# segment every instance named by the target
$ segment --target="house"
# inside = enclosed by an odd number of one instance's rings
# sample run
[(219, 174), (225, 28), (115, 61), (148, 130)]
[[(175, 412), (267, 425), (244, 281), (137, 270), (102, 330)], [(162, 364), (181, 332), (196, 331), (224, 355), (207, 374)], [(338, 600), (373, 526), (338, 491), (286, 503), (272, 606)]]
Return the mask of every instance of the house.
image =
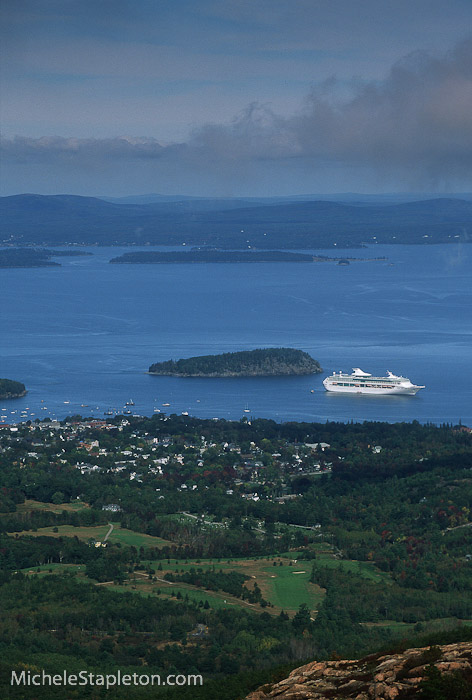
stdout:
[(102, 508), (103, 511), (116, 512), (122, 512), (122, 508), (117, 504), (111, 504), (103, 505)]

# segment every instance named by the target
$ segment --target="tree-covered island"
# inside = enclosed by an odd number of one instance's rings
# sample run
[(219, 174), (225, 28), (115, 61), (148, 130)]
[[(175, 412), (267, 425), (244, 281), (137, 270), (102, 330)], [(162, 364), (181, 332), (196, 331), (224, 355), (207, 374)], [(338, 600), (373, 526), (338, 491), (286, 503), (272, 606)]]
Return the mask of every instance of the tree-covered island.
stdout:
[(177, 251), (144, 251), (128, 252), (118, 257), (111, 259), (109, 263), (118, 264), (147, 264), (170, 263), (233, 263), (288, 262), (306, 262), (311, 263), (319, 260), (310, 254), (276, 250), (268, 251), (250, 251), (244, 250), (230, 251), (215, 249), (198, 249), (185, 252)]
[(200, 356), (183, 359), (177, 361), (171, 360), (152, 364), (149, 368), (149, 374), (159, 375), (192, 377), (227, 377), (250, 376), (275, 376), (302, 375), (318, 373), (323, 371), (319, 363), (307, 353), (300, 350), (289, 348), (271, 348), (212, 355)]
[(12, 380), (2, 378), (0, 381), (0, 399), (18, 398), (23, 397), (26, 393), (26, 388), (24, 384), (20, 382)]

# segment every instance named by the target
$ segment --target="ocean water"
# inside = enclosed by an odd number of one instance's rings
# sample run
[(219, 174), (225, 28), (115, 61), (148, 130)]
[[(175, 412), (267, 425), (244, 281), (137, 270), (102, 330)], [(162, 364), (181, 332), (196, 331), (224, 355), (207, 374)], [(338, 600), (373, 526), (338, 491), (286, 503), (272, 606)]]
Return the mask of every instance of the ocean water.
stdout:
[[(362, 257), (386, 256), (388, 260), (360, 261), (343, 267), (333, 263), (176, 264), (166, 265), (109, 265), (108, 261), (128, 248), (89, 248), (91, 257), (59, 258), (60, 268), (0, 270), (2, 282), (0, 376), (24, 381), (29, 391), (25, 398), (0, 402), (6, 421), (74, 415), (103, 417), (105, 411), (122, 412), (126, 401), (134, 400), (133, 412), (149, 416), (156, 410), (213, 418), (239, 419), (244, 415), (278, 420), (337, 421), (357, 420), (472, 423), (472, 246), (453, 244), (416, 246), (373, 246), (365, 250), (338, 251), (339, 255)], [(310, 353), (326, 371), (321, 375), (297, 377), (201, 379), (150, 376), (146, 372), (151, 363), (172, 358), (276, 346), (299, 348)], [(350, 371), (353, 366), (381, 376), (389, 369), (427, 387), (414, 397), (343, 396), (324, 392), (322, 378), (335, 370)]]

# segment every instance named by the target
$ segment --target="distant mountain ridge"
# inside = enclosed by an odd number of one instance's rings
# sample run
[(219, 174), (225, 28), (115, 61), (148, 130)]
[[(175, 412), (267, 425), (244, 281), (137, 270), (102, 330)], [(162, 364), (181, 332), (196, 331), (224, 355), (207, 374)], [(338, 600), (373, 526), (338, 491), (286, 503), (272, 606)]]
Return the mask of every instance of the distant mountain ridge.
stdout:
[(391, 204), (350, 203), (337, 201), (282, 201), (277, 198), (261, 204), (259, 200), (205, 199), (191, 199), (156, 201), (150, 203), (112, 202), (97, 198), (72, 195), (46, 195), (24, 194), (0, 198), (1, 240), (3, 244), (52, 245), (68, 244), (99, 245), (212, 245), (222, 248), (315, 248), (354, 247), (367, 243), (437, 243), (472, 240), (472, 201), (454, 198), (441, 198)]

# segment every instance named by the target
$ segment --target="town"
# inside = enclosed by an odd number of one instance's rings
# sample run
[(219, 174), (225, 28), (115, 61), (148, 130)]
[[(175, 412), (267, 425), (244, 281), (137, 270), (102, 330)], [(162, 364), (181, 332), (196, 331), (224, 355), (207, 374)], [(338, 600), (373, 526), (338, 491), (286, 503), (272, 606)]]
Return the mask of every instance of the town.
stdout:
[(68, 664), (79, 658), (93, 670), (99, 660), (110, 668), (199, 669), (218, 687), (222, 673), (234, 693), (239, 673), (263, 683), (276, 664), (296, 665), (309, 657), (328, 658), (333, 654), (365, 653), (400, 640), (462, 639), (471, 636), (472, 551), (470, 544), (472, 493), (472, 432), (467, 426), (371, 423), (285, 423), (245, 417), (239, 421), (211, 420), (159, 413), (150, 417), (122, 415), (103, 420), (72, 416), (59, 422), (48, 419), (0, 425), (0, 464), (3, 488), (0, 494), (0, 603), (8, 612), (0, 622), (0, 643), (8, 644), (8, 660), (19, 673), (26, 643), (31, 664), (44, 650), (59, 650)]

